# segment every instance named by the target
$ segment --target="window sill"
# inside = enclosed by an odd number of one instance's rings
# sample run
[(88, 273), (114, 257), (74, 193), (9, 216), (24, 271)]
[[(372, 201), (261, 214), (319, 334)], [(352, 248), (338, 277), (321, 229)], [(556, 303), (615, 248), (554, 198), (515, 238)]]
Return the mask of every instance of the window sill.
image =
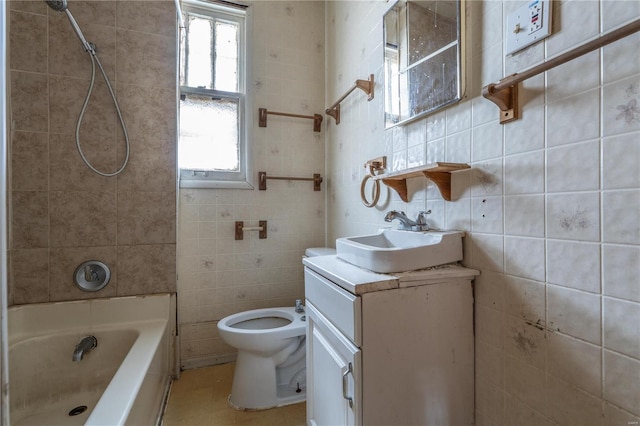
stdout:
[(209, 180), (198, 180), (180, 179), (179, 186), (181, 188), (222, 189), (254, 189), (254, 186), (250, 182), (242, 181), (231, 181)]

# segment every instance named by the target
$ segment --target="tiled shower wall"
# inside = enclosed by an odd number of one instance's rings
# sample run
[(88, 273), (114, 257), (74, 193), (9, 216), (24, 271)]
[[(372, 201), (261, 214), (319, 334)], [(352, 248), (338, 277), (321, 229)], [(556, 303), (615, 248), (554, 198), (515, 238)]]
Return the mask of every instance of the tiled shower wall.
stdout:
[[(406, 210), (412, 218), (421, 210), (431, 209), (430, 222), (434, 227), (466, 230), (464, 264), (482, 271), (476, 282), (476, 404), (478, 425), (637, 425), (640, 413), (640, 113), (637, 107), (640, 97), (639, 33), (524, 82), (521, 92), (522, 119), (500, 126), (497, 107), (480, 96), (481, 87), (543, 60), (640, 15), (640, 3), (628, 1), (554, 1), (553, 36), (510, 58), (503, 55), (504, 18), (526, 1), (467, 1), (467, 92), (463, 102), (409, 125), (385, 131), (383, 127), (382, 16), (391, 5), (386, 2), (327, 2), (327, 94), (329, 102), (341, 95), (356, 79), (376, 74), (376, 98), (369, 103), (361, 92), (352, 95), (342, 104), (342, 124), (327, 127), (328, 209), (328, 242), (338, 237), (369, 232), (388, 225), (382, 219), (386, 210)], [(433, 185), (421, 178), (409, 180), (409, 204), (384, 188), (379, 207), (368, 209), (361, 204), (359, 190), (365, 161), (386, 154), (392, 171), (437, 161), (470, 163), (471, 170), (453, 175), (453, 202), (444, 201)]]
[[(313, 191), (313, 182), (267, 180), (267, 190), (181, 189), (179, 197), (178, 269), (179, 315), (182, 366), (187, 368), (230, 360), (235, 356), (235, 350), (220, 340), (217, 333), (217, 321), (230, 314), (250, 309), (279, 306), (293, 306), (296, 299), (304, 298), (303, 274), (301, 260), (305, 248), (325, 245), (325, 207), (326, 177), (320, 192)], [(249, 88), (254, 100), (250, 142), (253, 148), (254, 177), (257, 185), (257, 173), (264, 170), (268, 176), (286, 176), (311, 178), (314, 173), (324, 174), (325, 163), (324, 122), (322, 132), (314, 133), (312, 120), (269, 115), (266, 128), (258, 127), (258, 108), (266, 108), (270, 111), (307, 115), (324, 114), (324, 3), (317, 1), (292, 2), (256, 1), (249, 8), (252, 18), (250, 45), (251, 53)], [(259, 239), (256, 232), (246, 231), (242, 242), (234, 239), (234, 221), (244, 221), (245, 226), (257, 226), (260, 219), (268, 222), (268, 239)]]
[[(69, 1), (69, 7), (89, 41), (95, 43), (101, 60), (116, 92), (131, 142), (130, 160), (126, 170), (118, 177), (101, 177), (91, 172), (82, 162), (76, 150), (74, 137), (76, 121), (89, 86), (91, 64), (64, 14), (51, 10), (44, 1), (14, 1), (10, 2), (11, 143), (10, 303), (18, 304), (175, 291), (176, 192), (175, 183), (176, 82), (175, 77), (176, 14), (173, 1)], [(97, 70), (96, 83), (80, 132), (82, 146), (86, 156), (99, 170), (111, 172), (119, 168), (124, 156), (123, 134), (110, 96), (100, 74)], [(112, 275), (109, 285), (96, 293), (86, 293), (76, 288), (72, 279), (75, 268), (85, 260), (99, 260), (111, 267)]]

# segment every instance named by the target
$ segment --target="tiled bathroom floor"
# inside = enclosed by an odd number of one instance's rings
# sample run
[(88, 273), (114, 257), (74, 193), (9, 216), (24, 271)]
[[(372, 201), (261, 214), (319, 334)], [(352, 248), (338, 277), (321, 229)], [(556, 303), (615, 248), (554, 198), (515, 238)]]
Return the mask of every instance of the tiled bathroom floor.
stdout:
[(306, 403), (301, 403), (283, 407), (260, 411), (237, 411), (228, 406), (227, 399), (230, 392), (235, 364), (230, 363), (215, 366), (183, 371), (180, 378), (173, 383), (163, 421), (163, 426), (230, 426), (234, 425), (287, 426), (301, 426), (306, 424)]

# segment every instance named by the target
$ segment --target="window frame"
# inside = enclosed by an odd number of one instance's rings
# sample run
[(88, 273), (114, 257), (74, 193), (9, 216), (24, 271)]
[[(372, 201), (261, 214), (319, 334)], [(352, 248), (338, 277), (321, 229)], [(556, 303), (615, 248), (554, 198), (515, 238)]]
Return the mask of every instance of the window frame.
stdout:
[[(183, 67), (181, 54), (179, 53), (177, 82), (178, 90), (178, 118), (180, 113), (180, 101), (183, 94), (194, 94), (238, 101), (239, 170), (231, 172), (227, 171), (207, 171), (191, 169), (183, 169), (178, 165), (179, 188), (218, 188), (241, 189), (253, 189), (254, 185), (251, 144), (249, 143), (252, 118), (252, 110), (247, 88), (249, 79), (249, 33), (251, 16), (249, 7), (239, 4), (235, 7), (231, 5), (214, 2), (207, 2), (196, 0), (183, 0), (182, 9), (186, 14), (234, 22), (238, 23), (238, 92), (232, 92), (181, 85), (180, 76)], [(181, 28), (180, 38), (178, 42), (178, 52), (180, 52), (182, 40), (182, 32), (187, 28)], [(178, 144), (181, 133), (178, 128)]]

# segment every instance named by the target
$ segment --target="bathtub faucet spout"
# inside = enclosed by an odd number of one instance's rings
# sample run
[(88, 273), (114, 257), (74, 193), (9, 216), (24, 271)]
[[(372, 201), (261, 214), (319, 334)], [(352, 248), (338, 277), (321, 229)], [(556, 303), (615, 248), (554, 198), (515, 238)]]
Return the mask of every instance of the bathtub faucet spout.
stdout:
[(97, 339), (93, 336), (86, 336), (77, 344), (73, 353), (73, 357), (72, 358), (74, 362), (82, 360), (84, 355), (94, 349), (97, 345)]

